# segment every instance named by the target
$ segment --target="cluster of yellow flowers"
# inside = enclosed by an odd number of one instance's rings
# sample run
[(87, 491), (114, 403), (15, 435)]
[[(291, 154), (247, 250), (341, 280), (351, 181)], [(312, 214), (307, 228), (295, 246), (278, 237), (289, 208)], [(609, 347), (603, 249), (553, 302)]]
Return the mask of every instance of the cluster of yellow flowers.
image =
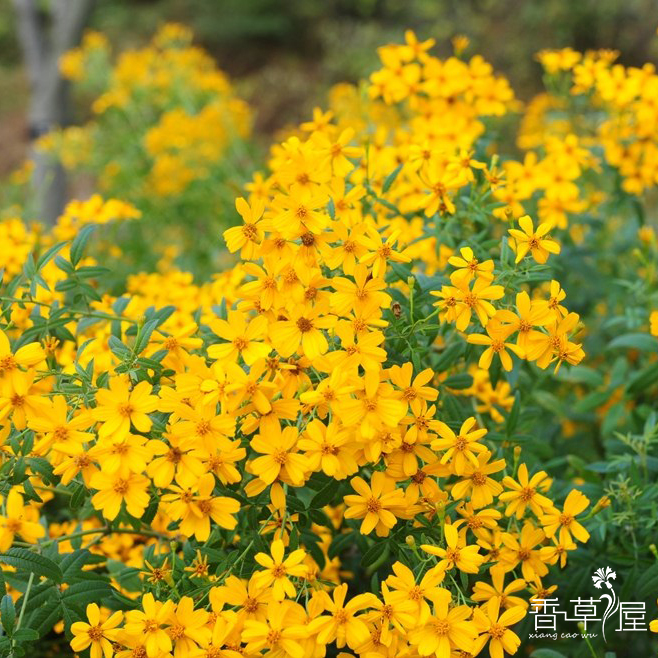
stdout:
[[(105, 36), (94, 32), (86, 33), (81, 46), (63, 56), (59, 66), (65, 76), (99, 93), (92, 106), (95, 117), (83, 127), (73, 126), (43, 138), (40, 143), (42, 148), (56, 153), (68, 168), (88, 167), (98, 173), (101, 189), (114, 194), (123, 185), (126, 189), (138, 183), (143, 186), (133, 194), (166, 198), (181, 194), (192, 182), (207, 179), (211, 168), (221, 163), (231, 141), (249, 136), (251, 115), (248, 105), (235, 96), (229, 80), (207, 53), (192, 44), (192, 32), (179, 24), (165, 24), (147, 47), (122, 53), (114, 67), (110, 69), (110, 49)], [(137, 155), (135, 139), (141, 146), (141, 153)]]
[[(656, 105), (658, 94), (658, 76), (652, 63), (639, 68), (615, 63), (620, 53), (611, 50), (589, 51), (583, 54), (567, 48), (560, 50), (539, 52), (538, 58), (547, 73), (557, 78), (556, 85), (560, 86), (560, 79), (565, 77), (571, 97), (586, 97), (592, 109), (606, 112), (604, 120), (595, 119), (588, 145), (601, 145), (606, 162), (617, 169), (623, 180), (622, 187), (627, 193), (639, 195), (658, 182), (658, 109)], [(546, 116), (546, 111), (566, 105), (557, 98), (545, 97), (531, 123), (535, 134), (538, 129), (547, 134), (561, 132), (574, 122), (587, 121), (587, 112), (566, 119), (564, 115), (555, 117)], [(582, 156), (588, 158), (587, 151), (581, 150)]]
[[(233, 657), (259, 655), (299, 658), (323, 655), (329, 643), (360, 656), (469, 656), (488, 648), (492, 658), (515, 652), (521, 641), (509, 627), (525, 616), (530, 601), (554, 590), (543, 579), (590, 535), (579, 520), (590, 500), (574, 488), (561, 506), (546, 496), (553, 482), (545, 471), (531, 472), (510, 437), (488, 430), (511, 415), (515, 399), (509, 382), (493, 378), (496, 357), (506, 372), (529, 361), (541, 368), (579, 363), (585, 354), (574, 336), (580, 318), (563, 306), (566, 294), (547, 272), (547, 262), (561, 247), (548, 233), (567, 224), (560, 214), (546, 212), (537, 226), (519, 207), (537, 189), (550, 198), (586, 160), (570, 138), (551, 141), (543, 166), (475, 159), (486, 122), (516, 106), (510, 87), (481, 57), (437, 59), (428, 53), (433, 41), (420, 42), (409, 32), (405, 44), (380, 49), (383, 68), (372, 75), (365, 97), (348, 85), (333, 91), (331, 111), (320, 111), (271, 151), (269, 175), (256, 175), (235, 205), (244, 222), (224, 232), (227, 245), (243, 262), (206, 285), (194, 286), (190, 275), (171, 269), (130, 278), (125, 296), (98, 295), (93, 284), (103, 273), (92, 259), (81, 260), (80, 230), (86, 223), (138, 217), (131, 204), (97, 198), (71, 204), (51, 235), (43, 238), (50, 260), (35, 263), (3, 298), (5, 330), (0, 332), (0, 433), (5, 461), (26, 454), (49, 465), (49, 475), (33, 467), (7, 494), (0, 518), (0, 550), (18, 542), (56, 542), (62, 552), (84, 537), (91, 552), (140, 570), (136, 587), (112, 575), (112, 585), (134, 609), (111, 613), (90, 603), (86, 620), (71, 625), (73, 650), (91, 649), (91, 658)], [(187, 33), (165, 31), (155, 38), (159, 49), (127, 54), (97, 112), (122, 104), (148, 81), (153, 93), (172, 84), (171, 62), (182, 77), (201, 56), (195, 48), (168, 51), (171, 42), (188, 42)], [(198, 158), (215, 157), (216, 106), (209, 105), (194, 119), (172, 109), (146, 139), (152, 154), (178, 149), (173, 134), (199, 144)], [(369, 546), (364, 565), (376, 568), (395, 551), (388, 577), (372, 592), (349, 597), (340, 553), (351, 542)], [(44, 504), (63, 492), (89, 499), (77, 517), (44, 527), (36, 522)], [(6, 224), (24, 259), (37, 238), (18, 224)], [(209, 68), (193, 84), (214, 95), (226, 81)], [(463, 357), (469, 343), (484, 347), (477, 366)], [(221, 569), (210, 570), (208, 562), (232, 550)]]

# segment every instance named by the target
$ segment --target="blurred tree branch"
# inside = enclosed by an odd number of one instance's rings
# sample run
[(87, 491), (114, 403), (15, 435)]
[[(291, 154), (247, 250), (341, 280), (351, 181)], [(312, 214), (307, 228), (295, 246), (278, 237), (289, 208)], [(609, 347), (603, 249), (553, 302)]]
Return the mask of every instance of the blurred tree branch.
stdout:
[[(30, 100), (28, 113), (30, 136), (32, 141), (69, 121), (69, 87), (59, 70), (59, 59), (64, 53), (77, 45), (93, 8), (95, 0), (50, 0), (47, 11), (35, 0), (13, 0), (17, 18), (19, 36), (30, 84)], [(49, 157), (39, 153), (36, 149), (32, 149), (32, 155), (35, 165), (33, 177), (36, 210), (43, 221), (53, 223), (61, 212), (66, 201), (66, 179), (63, 167)]]

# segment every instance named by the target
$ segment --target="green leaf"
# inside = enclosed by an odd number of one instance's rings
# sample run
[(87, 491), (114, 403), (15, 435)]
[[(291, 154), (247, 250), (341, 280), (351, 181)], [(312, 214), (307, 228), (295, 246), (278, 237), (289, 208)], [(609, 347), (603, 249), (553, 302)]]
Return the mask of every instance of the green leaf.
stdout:
[(160, 324), (160, 320), (156, 318), (146, 322), (141, 326), (133, 347), (133, 353), (137, 355), (144, 351), (148, 345), (151, 336), (153, 332)]
[(628, 333), (615, 338), (608, 344), (607, 349), (621, 348), (636, 349), (642, 351), (658, 353), (658, 338), (657, 338), (646, 333)]
[(537, 649), (530, 654), (530, 658), (568, 658), (563, 654), (551, 649)]
[(511, 436), (515, 430), (517, 426), (520, 413), (520, 392), (517, 390), (515, 394), (515, 400), (513, 404), (512, 408), (508, 416), (506, 424), (506, 432), (508, 436)]
[(12, 548), (7, 551), (0, 554), (0, 563), (5, 563), (15, 567), (50, 579), (58, 583), (62, 582), (63, 575), (59, 566), (51, 560), (43, 556), (23, 548)]
[(100, 580), (89, 582), (81, 582), (71, 585), (61, 594), (61, 599), (64, 604), (69, 606), (78, 605), (86, 606), (86, 604), (104, 600), (111, 595), (111, 587), (109, 583)]
[(460, 373), (453, 375), (449, 376), (442, 384), (448, 388), (458, 390), (465, 389), (471, 387), (473, 384), (473, 378), (470, 374), (464, 373)]
[(39, 639), (39, 634), (36, 630), (29, 628), (22, 628), (17, 630), (13, 637), (16, 641), (20, 642), (35, 641)]
[(67, 243), (67, 241), (63, 241), (46, 250), (39, 258), (36, 264), (36, 269), (39, 270), (51, 260), (55, 254), (57, 254)]
[(627, 384), (627, 392), (633, 395), (644, 392), (658, 381), (658, 363), (654, 363), (641, 370), (637, 373), (631, 376)]
[(354, 532), (348, 532), (346, 533), (337, 535), (333, 539), (328, 550), (328, 555), (331, 560), (336, 557), (344, 550), (354, 543)]
[(383, 560), (388, 553), (389, 549), (388, 541), (382, 541), (380, 540), (375, 542), (375, 544), (369, 548), (363, 556), (361, 562), (361, 566), (368, 567), (375, 565)]
[(92, 233), (96, 229), (96, 225), (92, 224), (89, 224), (81, 228), (71, 245), (70, 252), (70, 260), (73, 265), (77, 265), (81, 259), (87, 243)]
[(0, 620), (2, 623), (2, 627), (7, 635), (12, 635), (15, 624), (16, 617), (16, 613), (13, 601), (10, 595), (6, 593), (0, 602)]
[(328, 485), (314, 495), (310, 502), (309, 507), (311, 509), (318, 509), (323, 507), (328, 504), (333, 500), (337, 490), (338, 484), (335, 480), (331, 479)]
[(396, 179), (403, 167), (403, 163), (399, 164), (386, 178), (383, 184), (382, 189), (383, 194), (387, 193)]

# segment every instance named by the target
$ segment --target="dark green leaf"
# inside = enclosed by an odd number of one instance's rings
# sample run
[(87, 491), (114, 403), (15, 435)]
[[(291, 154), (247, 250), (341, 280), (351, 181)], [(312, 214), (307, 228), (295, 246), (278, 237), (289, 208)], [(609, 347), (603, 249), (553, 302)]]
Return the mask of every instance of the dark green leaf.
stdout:
[(12, 548), (7, 551), (0, 554), (0, 563), (5, 563), (28, 572), (32, 572), (38, 576), (43, 576), (61, 584), (63, 576), (61, 570), (57, 564), (51, 560), (43, 556), (23, 548)]
[(2, 623), (2, 627), (7, 635), (12, 635), (15, 624), (16, 612), (12, 598), (8, 593), (2, 597), (0, 604), (0, 620)]

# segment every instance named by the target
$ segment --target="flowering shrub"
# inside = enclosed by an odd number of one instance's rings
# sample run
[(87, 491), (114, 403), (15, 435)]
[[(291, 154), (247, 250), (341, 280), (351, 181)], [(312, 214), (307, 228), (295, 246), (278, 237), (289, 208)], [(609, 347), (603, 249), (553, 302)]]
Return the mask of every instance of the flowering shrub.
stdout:
[(251, 112), (246, 103), (237, 97), (226, 75), (218, 69), (210, 56), (193, 44), (189, 29), (176, 24), (166, 24), (147, 47), (122, 53), (113, 65), (109, 46), (104, 36), (94, 32), (87, 33), (80, 47), (66, 54), (61, 61), (62, 72), (81, 93), (91, 98), (91, 118), (82, 126), (72, 126), (41, 139), (40, 146), (58, 157), (77, 180), (81, 174), (93, 176), (100, 193), (134, 203), (142, 213), (144, 221), (106, 234), (109, 243), (118, 241), (123, 250), (118, 263), (151, 268), (166, 244), (175, 244), (180, 261), (197, 272), (207, 273), (211, 263), (216, 267), (217, 233), (234, 220), (233, 197), (249, 175), (252, 157), (246, 141), (251, 131)]
[[(649, 312), (656, 304), (656, 236), (647, 225), (640, 230), (640, 189), (619, 182), (646, 178), (643, 164), (652, 143), (637, 134), (638, 152), (624, 159), (606, 140), (623, 139), (612, 129), (619, 110), (589, 85), (575, 63), (594, 61), (594, 80), (611, 66), (609, 55), (540, 54), (557, 93), (530, 104), (518, 139), (528, 150), (520, 162), (497, 154), (501, 123), (520, 108), (509, 85), (481, 57), (437, 59), (428, 52), (433, 44), (407, 33), (405, 43), (380, 49), (382, 65), (361, 88), (341, 84), (332, 91), (329, 111), (319, 110), (271, 152), (267, 173), (257, 174), (234, 203), (243, 223), (224, 232), (227, 249), (241, 258), (237, 266), (199, 286), (164, 257), (158, 272), (132, 276), (118, 295), (106, 288), (107, 270), (84, 252), (96, 224), (112, 219), (139, 225), (139, 210), (127, 202), (97, 197), (71, 205), (51, 233), (8, 219), (0, 227), (17, 248), (3, 255), (0, 414), (2, 444), (0, 546), (6, 592), (0, 608), (2, 652), (21, 656), (29, 644), (62, 630), (73, 651), (122, 658), (288, 656), (458, 656), (515, 654), (528, 634), (521, 623), (536, 599), (576, 589), (605, 558), (646, 598), (655, 597), (658, 578), (651, 538), (655, 521), (656, 339), (650, 335)], [(625, 108), (623, 138), (632, 140), (650, 108), (637, 100), (641, 85)], [(598, 134), (579, 125), (586, 114), (567, 111), (570, 102), (583, 103), (604, 126)], [(562, 81), (573, 67), (576, 94)], [(634, 638), (640, 656), (650, 640)], [(64, 61), (73, 74), (79, 53)], [(163, 138), (162, 123), (148, 143)], [(622, 82), (637, 74), (614, 73)]]

